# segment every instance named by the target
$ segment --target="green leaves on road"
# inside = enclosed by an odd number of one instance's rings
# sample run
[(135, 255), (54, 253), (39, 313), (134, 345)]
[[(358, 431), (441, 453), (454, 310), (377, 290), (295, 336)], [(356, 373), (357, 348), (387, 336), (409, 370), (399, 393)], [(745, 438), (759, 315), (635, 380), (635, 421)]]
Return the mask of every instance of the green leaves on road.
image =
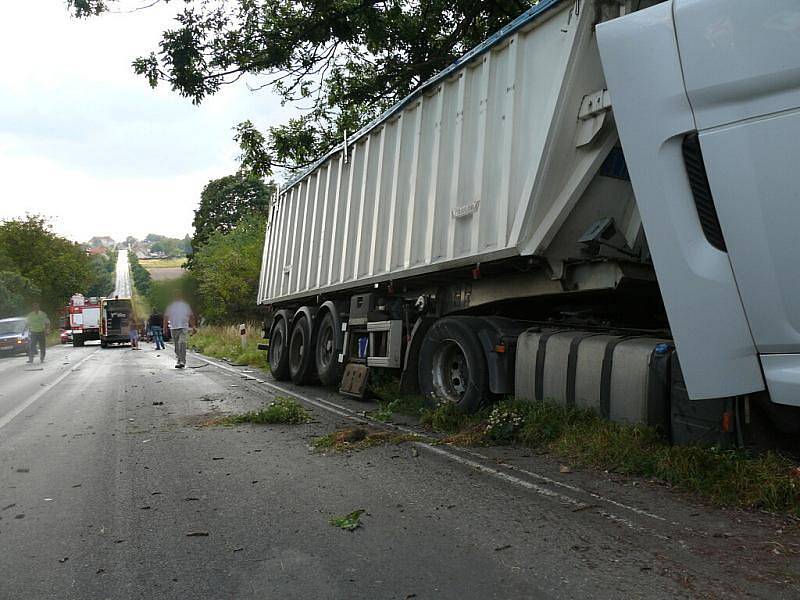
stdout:
[(364, 509), (358, 509), (342, 517), (334, 517), (329, 520), (330, 525), (346, 530), (352, 531), (361, 526), (360, 517), (365, 511)]
[(217, 424), (232, 425), (245, 423), (264, 424), (304, 424), (310, 420), (310, 414), (306, 409), (293, 399), (284, 397), (277, 397), (275, 400), (258, 410), (224, 417), (215, 423)]

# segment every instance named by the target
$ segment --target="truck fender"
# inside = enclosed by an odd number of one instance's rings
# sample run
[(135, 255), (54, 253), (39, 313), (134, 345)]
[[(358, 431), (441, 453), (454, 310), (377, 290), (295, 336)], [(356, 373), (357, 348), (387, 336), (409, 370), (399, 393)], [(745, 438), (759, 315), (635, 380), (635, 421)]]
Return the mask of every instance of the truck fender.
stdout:
[[(272, 318), (272, 321), (269, 327), (268, 333), (270, 338), (272, 337), (272, 333), (275, 327), (276, 323), (280, 320), (285, 320), (288, 326), (292, 324), (292, 312), (286, 309), (282, 309), (275, 312)], [(288, 333), (290, 328), (287, 328), (287, 335)]]
[(478, 338), (485, 354), (489, 383), (489, 388), (492, 394), (503, 395), (513, 395), (515, 391), (515, 367), (516, 341), (519, 335), (526, 328), (523, 323), (511, 319), (500, 317), (481, 317), (476, 319), (475, 325)]
[(403, 367), (400, 380), (400, 392), (403, 394), (419, 394), (419, 371), (418, 358), (421, 345), (426, 333), (437, 319), (436, 317), (423, 317), (417, 319), (412, 328), (406, 347)]
[(300, 317), (304, 316), (308, 319), (310, 331), (312, 332), (312, 340), (315, 327), (315, 317), (318, 311), (317, 307), (311, 306), (300, 306), (291, 318), (289, 331), (289, 334)]
[[(343, 345), (342, 318), (342, 314), (339, 309), (333, 301), (328, 300), (315, 309), (315, 313), (317, 317), (322, 317), (327, 312), (331, 313), (334, 323), (334, 327), (338, 334), (336, 338), (336, 349), (338, 353), (342, 353)], [(317, 329), (317, 325), (322, 319), (315, 319), (312, 323), (312, 339), (316, 341)]]

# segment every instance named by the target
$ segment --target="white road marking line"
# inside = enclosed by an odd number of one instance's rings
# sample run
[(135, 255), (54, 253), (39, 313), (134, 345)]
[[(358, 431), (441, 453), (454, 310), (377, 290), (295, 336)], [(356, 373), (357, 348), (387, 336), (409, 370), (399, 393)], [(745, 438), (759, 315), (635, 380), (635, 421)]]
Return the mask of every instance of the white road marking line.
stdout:
[[(534, 483), (463, 457), (451, 451), (420, 441), (410, 442), (426, 450), (505, 481), (525, 488), (542, 495), (557, 499), (578, 508), (587, 507), (586, 503), (567, 495), (549, 489)], [(506, 469), (519, 472), (541, 481), (567, 489), (576, 493), (585, 494), (594, 499), (640, 515), (666, 522), (665, 518), (570, 484), (564, 483), (546, 476), (511, 465), (502, 465)], [(365, 423), (372, 423), (371, 419), (362, 417), (350, 409), (318, 397), (313, 399), (271, 382), (253, 376), (254, 380), (271, 388), (322, 409), (350, 419)], [(601, 516), (635, 530), (647, 533), (663, 539), (669, 538), (637, 525), (629, 520), (596, 507)], [(223, 370), (238, 374), (238, 370), (195, 354), (200, 359)], [(459, 451), (491, 462), (491, 457), (466, 449), (459, 449)], [(418, 434), (418, 432), (398, 424), (391, 424), (391, 426), (405, 433)], [(386, 423), (377, 423), (385, 427)]]
[(85, 362), (99, 351), (99, 348), (77, 363), (74, 367), (68, 369), (47, 386), (43, 387), (27, 400), (4, 415), (0, 419), (0, 428), (4, 427), (16, 417), (71, 374), (75, 371)]

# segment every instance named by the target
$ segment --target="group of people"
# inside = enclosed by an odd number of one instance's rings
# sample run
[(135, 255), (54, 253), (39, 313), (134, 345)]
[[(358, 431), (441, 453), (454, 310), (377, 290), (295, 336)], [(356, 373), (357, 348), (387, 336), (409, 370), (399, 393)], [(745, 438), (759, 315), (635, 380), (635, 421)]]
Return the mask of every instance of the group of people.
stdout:
[[(187, 341), (189, 330), (194, 331), (196, 326), (195, 316), (190, 306), (182, 297), (180, 293), (176, 292), (172, 302), (162, 314), (154, 309), (147, 321), (147, 331), (155, 345), (156, 350), (165, 350), (164, 337), (164, 331), (169, 327), (174, 345), (177, 360), (175, 368), (181, 369), (185, 368), (186, 362)], [(29, 336), (28, 355), (27, 363), (32, 363), (37, 353), (38, 346), (41, 364), (45, 361), (46, 351), (46, 338), (51, 326), (50, 321), (46, 313), (41, 310), (39, 303), (32, 303), (32, 312), (27, 315), (26, 319)], [(139, 350), (139, 326), (134, 314), (130, 316), (129, 333), (132, 350)]]
[[(171, 334), (175, 350), (177, 361), (175, 368), (185, 368), (186, 360), (187, 339), (189, 330), (195, 331), (195, 316), (190, 306), (182, 297), (180, 293), (176, 293), (172, 302), (162, 314), (155, 309), (149, 317), (146, 324), (146, 330), (157, 350), (165, 350), (164, 333), (168, 328)], [(133, 350), (139, 350), (139, 326), (132, 315), (129, 328), (131, 346)]]

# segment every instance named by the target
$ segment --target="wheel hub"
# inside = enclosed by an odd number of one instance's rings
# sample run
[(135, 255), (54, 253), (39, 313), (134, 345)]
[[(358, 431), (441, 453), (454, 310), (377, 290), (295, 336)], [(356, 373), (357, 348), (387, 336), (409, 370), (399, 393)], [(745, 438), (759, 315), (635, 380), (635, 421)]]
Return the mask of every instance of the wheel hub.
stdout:
[(434, 353), (432, 369), (434, 392), (438, 398), (456, 403), (460, 401), (467, 391), (469, 383), (469, 369), (464, 351), (455, 340), (445, 340)]

